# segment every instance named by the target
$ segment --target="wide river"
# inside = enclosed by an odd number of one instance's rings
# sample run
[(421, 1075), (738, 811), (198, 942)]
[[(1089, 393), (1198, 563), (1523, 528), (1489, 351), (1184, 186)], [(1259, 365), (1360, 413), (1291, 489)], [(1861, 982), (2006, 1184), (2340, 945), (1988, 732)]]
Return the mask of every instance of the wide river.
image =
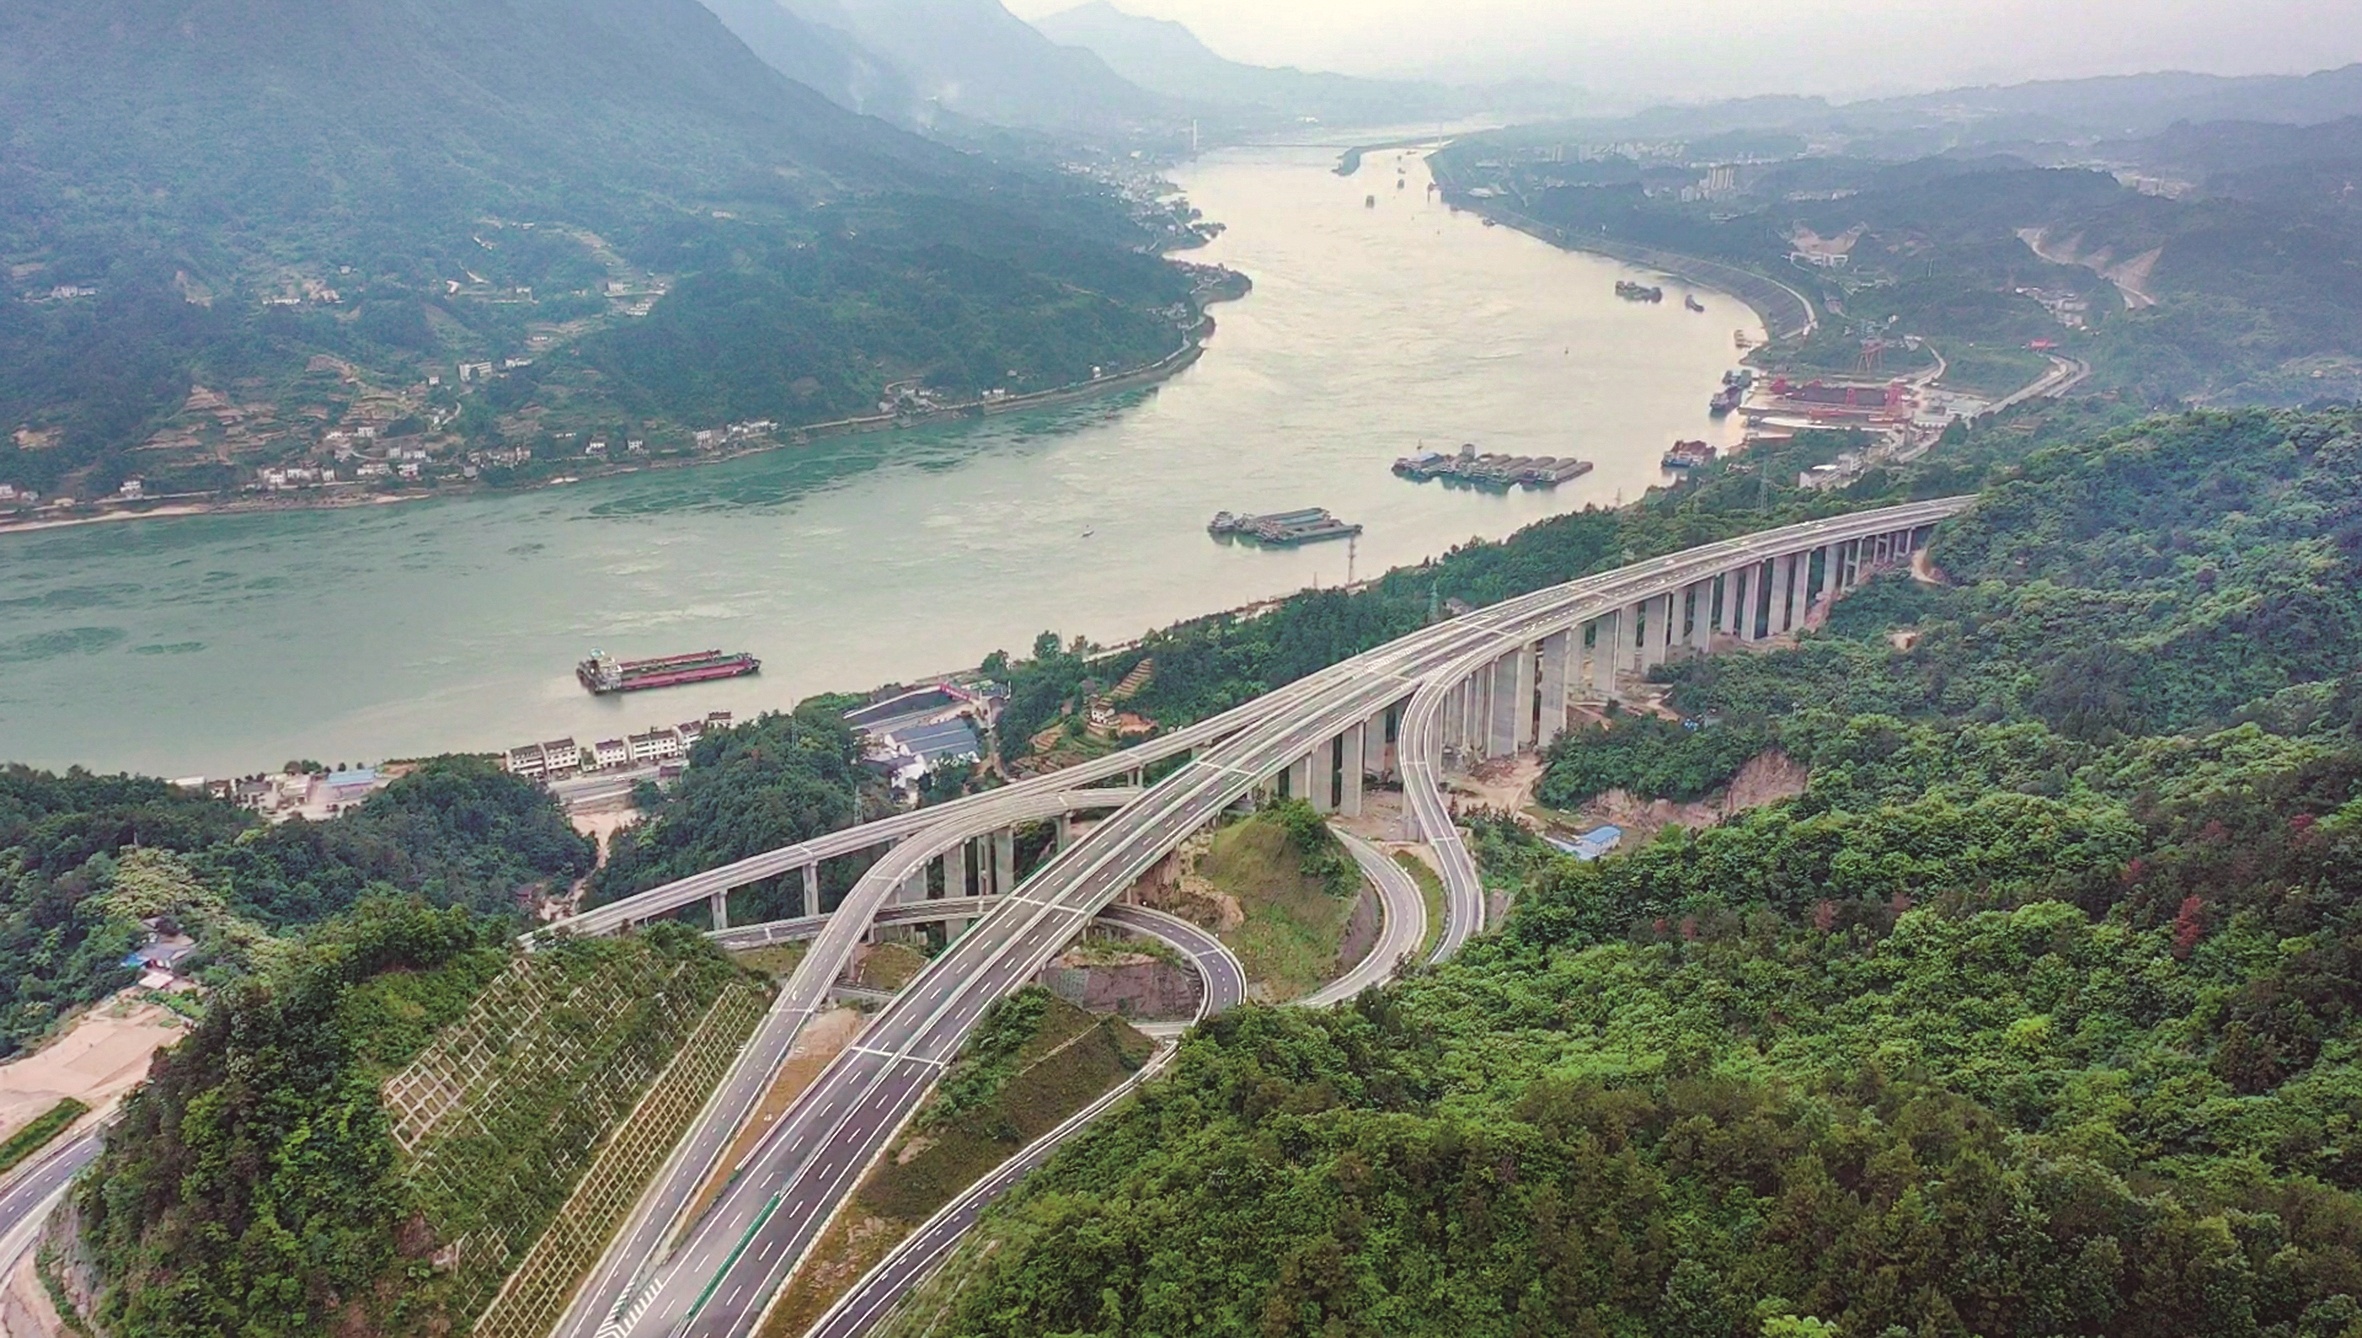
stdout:
[[(540, 491), (343, 510), (157, 519), (0, 536), (0, 759), (180, 776), (258, 771), (295, 757), (356, 762), (453, 750), (484, 751), (570, 734), (587, 741), (719, 709), (756, 713), (822, 690), (856, 690), (976, 663), (996, 647), (1020, 652), (1045, 628), (1110, 643), (1191, 616), (1347, 577), (1347, 544), (1271, 552), (1213, 542), (1203, 528), (1212, 513), (1324, 506), (1367, 527), (1354, 562), (1363, 577), (1571, 509), (1632, 499), (1660, 480), (1659, 457), (1676, 437), (1729, 438), (1705, 407), (1753, 314), (1732, 298), (1701, 292), (1706, 315), (1685, 312), (1675, 285), (1658, 307), (1622, 302), (1611, 290), (1627, 267), (1554, 248), (1431, 202), (1420, 162), (1374, 153), (1352, 180), (1333, 175), (1333, 150), (1267, 148), (1209, 155), (1177, 174), (1195, 204), (1229, 230), (1198, 258), (1238, 267), (1256, 281), (1250, 298), (1215, 309), (1220, 328), (1198, 365), (1155, 390), (1038, 415), (839, 440), (704, 467), (611, 478)], [(1495, 496), (1402, 481), (1389, 472), (1398, 455), (1465, 442), (1515, 454), (1580, 455), (1598, 469), (1556, 490)], [(755, 652), (760, 677), (619, 699), (590, 699), (571, 667), (595, 647), (626, 658), (709, 647)]]

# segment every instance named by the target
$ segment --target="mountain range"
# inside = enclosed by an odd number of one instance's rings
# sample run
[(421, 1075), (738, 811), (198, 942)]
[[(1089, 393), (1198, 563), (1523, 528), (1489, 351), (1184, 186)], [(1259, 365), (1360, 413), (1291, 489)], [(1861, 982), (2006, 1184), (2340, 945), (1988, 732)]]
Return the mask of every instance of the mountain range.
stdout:
[[(784, 11), (756, 15), (774, 39), (764, 60), (698, 0), (20, 0), (0, 10), (0, 253), (16, 288), (0, 312), (0, 483), (89, 494), (132, 472), (184, 491), (229, 488), (262, 464), (314, 462), (330, 429), (399, 427), (477, 449), (519, 448), (575, 423), (645, 430), (732, 415), (795, 422), (863, 410), (887, 380), (936, 377), (970, 391), (979, 347), (1016, 390), (1160, 357), (1179, 340), (1169, 311), (1189, 285), (1149, 253), (1159, 241), (1110, 194), (1079, 179), (998, 163), (853, 112), (776, 68), (792, 52), (841, 99), (895, 95), (893, 74)], [(715, 361), (730, 362), (733, 338), (768, 340), (760, 385), (634, 381), (650, 322), (696, 329)], [(532, 363), (464, 396), (441, 384), (459, 363)]]

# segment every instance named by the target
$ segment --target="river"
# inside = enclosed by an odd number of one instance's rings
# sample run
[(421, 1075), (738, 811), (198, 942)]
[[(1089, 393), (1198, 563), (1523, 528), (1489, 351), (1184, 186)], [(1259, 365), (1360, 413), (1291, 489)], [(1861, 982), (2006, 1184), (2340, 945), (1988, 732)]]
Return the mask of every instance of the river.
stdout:
[[(1208, 155), (1175, 174), (1195, 203), (1229, 230), (1197, 258), (1246, 271), (1255, 293), (1215, 310), (1220, 327), (1201, 362), (1157, 389), (1044, 413), (827, 442), (696, 468), (365, 509), (183, 517), (0, 535), (0, 759), (180, 776), (261, 771), (290, 758), (359, 762), (453, 750), (486, 751), (571, 734), (585, 741), (718, 710), (748, 713), (975, 663), (996, 647), (1022, 652), (1044, 628), (1112, 643), (1190, 616), (1348, 577), (1345, 543), (1274, 552), (1214, 543), (1203, 528), (1212, 513), (1324, 506), (1367, 526), (1353, 561), (1364, 576), (1571, 509), (1632, 499), (1661, 479), (1658, 458), (1676, 437), (1731, 438), (1704, 407), (1754, 315), (1732, 298), (1701, 292), (1707, 312), (1622, 302), (1611, 286), (1636, 271), (1452, 213), (1427, 197), (1419, 160), (1373, 153), (1352, 180), (1333, 175), (1334, 150), (1266, 147)], [(1516, 454), (1581, 455), (1598, 469), (1558, 490), (1495, 496), (1397, 480), (1388, 467), (1400, 454), (1465, 442)], [(595, 647), (626, 658), (713, 647), (757, 653), (760, 677), (625, 698), (588, 698), (571, 667)]]

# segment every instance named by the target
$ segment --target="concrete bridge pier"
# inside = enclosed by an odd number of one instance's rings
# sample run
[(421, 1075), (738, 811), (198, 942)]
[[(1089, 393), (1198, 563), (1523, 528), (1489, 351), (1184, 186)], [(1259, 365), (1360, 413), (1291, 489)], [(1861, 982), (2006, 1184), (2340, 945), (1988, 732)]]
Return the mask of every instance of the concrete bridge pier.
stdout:
[(1776, 636), (1783, 635), (1791, 630), (1791, 600), (1795, 579), (1795, 556), (1784, 554), (1773, 559), (1772, 570), (1771, 600), (1767, 618), (1767, 628), (1770, 635)]
[(1592, 621), (1591, 687), (1603, 699), (1613, 697), (1618, 670), (1618, 644), (1622, 622), (1620, 612), (1609, 612)]
[(941, 878), (942, 896), (946, 898), (964, 898), (968, 896), (966, 848), (964, 843), (942, 853), (939, 861)]
[(1372, 716), (1361, 728), (1362, 750), (1359, 764), (1365, 776), (1385, 778), (1391, 775), (1391, 756), (1394, 732), (1399, 728), (1398, 708), (1389, 707)]
[(992, 890), (993, 895), (1006, 895), (1014, 891), (1016, 887), (1014, 829), (1005, 827), (992, 832), (993, 885)]
[(1490, 683), (1487, 744), (1488, 757), (1513, 756), (1519, 749), (1522, 736), (1530, 730), (1533, 698), (1530, 651), (1521, 646), (1517, 651), (1495, 660), (1489, 668)]
[(1555, 633), (1542, 640), (1539, 653), (1539, 690), (1540, 694), (1535, 745), (1546, 749), (1564, 733), (1568, 708), (1570, 680), (1575, 668), (1577, 634), (1573, 629)]
[(729, 929), (728, 908), (728, 892), (725, 890), (712, 893), (709, 898), (709, 910), (713, 931), (721, 931)]
[[(1369, 727), (1366, 722), (1352, 726), (1341, 736), (1338, 746), (1338, 787), (1336, 811), (1340, 817), (1353, 818), (1361, 816), (1363, 804), (1365, 760)], [(1382, 732), (1382, 717), (1378, 724)]]
[(802, 913), (805, 918), (814, 917), (820, 914), (819, 866), (815, 863), (803, 865)]
[(1053, 852), (1062, 852), (1072, 844), (1074, 837), (1072, 813), (1062, 813), (1056, 816), (1053, 841)]

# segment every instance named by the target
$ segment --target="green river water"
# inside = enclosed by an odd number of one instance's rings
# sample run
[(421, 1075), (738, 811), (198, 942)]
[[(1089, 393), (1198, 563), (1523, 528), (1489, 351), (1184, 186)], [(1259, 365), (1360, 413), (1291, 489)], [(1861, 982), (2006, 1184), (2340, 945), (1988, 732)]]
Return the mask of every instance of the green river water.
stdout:
[[(816, 691), (858, 689), (975, 663), (997, 647), (1021, 652), (1044, 628), (1114, 643), (1153, 626), (1347, 576), (1343, 542), (1280, 553), (1214, 543), (1203, 528), (1212, 513), (1324, 506), (1367, 526), (1356, 556), (1361, 576), (1586, 505), (1629, 500), (1662, 479), (1657, 460), (1677, 436), (1727, 441), (1737, 425), (1712, 422), (1705, 403), (1734, 356), (1732, 330), (1758, 323), (1735, 299), (1700, 293), (1708, 312), (1625, 303), (1611, 293), (1626, 266), (1556, 249), (1429, 201), (1419, 161), (1374, 153), (1351, 180), (1333, 175), (1334, 151), (1293, 147), (1212, 154), (1176, 174), (1196, 204), (1230, 230), (1197, 258), (1232, 265), (1255, 279), (1251, 298), (1215, 309), (1221, 327), (1198, 365), (1153, 391), (1027, 416), (827, 442), (705, 467), (596, 480), (546, 490), (333, 511), (170, 518), (0, 536), (0, 759), (181, 775), (259, 771), (294, 757), (357, 762), (449, 750), (486, 751), (571, 733), (584, 741), (721, 709), (750, 714)], [(1466, 441), (1513, 454), (1581, 455), (1599, 468), (1556, 491), (1487, 495), (1392, 477), (1396, 456)], [(714, 647), (757, 653), (761, 677), (618, 699), (591, 699), (573, 681), (572, 664), (596, 647), (627, 658)]]

